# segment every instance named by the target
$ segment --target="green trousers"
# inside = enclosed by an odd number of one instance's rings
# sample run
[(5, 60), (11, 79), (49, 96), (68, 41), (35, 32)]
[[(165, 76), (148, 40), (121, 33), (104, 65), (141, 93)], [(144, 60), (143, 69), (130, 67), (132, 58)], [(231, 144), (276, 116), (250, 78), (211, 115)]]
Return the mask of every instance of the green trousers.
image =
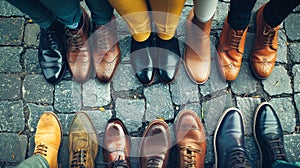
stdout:
[(44, 157), (38, 154), (34, 155), (33, 155), (20, 163), (16, 168), (49, 168), (49, 164), (48, 163)]

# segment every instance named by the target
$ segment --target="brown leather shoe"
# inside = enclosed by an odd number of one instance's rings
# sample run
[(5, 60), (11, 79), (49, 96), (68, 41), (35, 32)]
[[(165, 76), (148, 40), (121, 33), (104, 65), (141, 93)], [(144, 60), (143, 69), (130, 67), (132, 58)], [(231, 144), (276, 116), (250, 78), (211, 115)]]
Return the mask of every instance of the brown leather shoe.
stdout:
[(189, 76), (192, 81), (198, 84), (204, 84), (208, 79), (210, 72), (211, 66), (210, 43), (210, 33), (212, 21), (212, 19), (205, 23), (200, 22), (194, 14), (194, 9), (192, 9), (189, 14), (186, 22), (187, 36), (185, 52), (185, 58), (184, 60), (186, 69)]
[(175, 130), (177, 146), (179, 151), (180, 151), (179, 156), (179, 166), (180, 168), (191, 167), (204, 168), (204, 164), (206, 152), (206, 137), (204, 128), (199, 118), (195, 112), (191, 110), (182, 110), (178, 115), (176, 121), (176, 126)]
[(144, 168), (166, 168), (167, 166), (168, 159), (169, 155), (169, 151), (171, 147), (170, 131), (169, 130), (167, 123), (161, 120), (153, 120), (148, 126), (143, 135), (142, 140), (140, 145), (139, 156), (139, 167)]
[(252, 50), (252, 52), (250, 58), (250, 63), (253, 71), (256, 76), (261, 79), (266, 79), (271, 73), (275, 65), (276, 58), (278, 46), (278, 35), (279, 25), (274, 28), (271, 28), (265, 21), (263, 17), (263, 12), (265, 5), (264, 5), (258, 10), (256, 18), (256, 37), (255, 44)]
[(90, 22), (88, 14), (87, 14), (83, 8), (81, 8), (83, 13), (82, 20), (83, 18), (83, 23), (82, 27), (78, 30), (74, 30), (68, 29), (66, 30), (67, 38), (68, 49), (67, 52), (67, 59), (69, 66), (69, 68), (73, 76), (74, 80), (80, 83), (82, 83), (86, 82), (89, 78), (90, 77), (92, 60), (89, 46), (88, 42), (90, 27)]
[(119, 63), (120, 63), (121, 59), (121, 55), (120, 50), (118, 43), (117, 32), (116, 18), (114, 16), (112, 19), (108, 24), (100, 26), (95, 26), (95, 30), (92, 36), (93, 40), (92, 51), (93, 62), (94, 68), (96, 75), (100, 82), (107, 83), (111, 81)]
[(130, 164), (129, 160), (131, 143), (130, 138), (126, 129), (124, 125), (121, 120), (115, 118), (110, 120), (109, 121), (106, 127), (105, 134), (104, 133), (103, 154), (104, 160), (107, 164), (107, 168), (112, 168), (116, 167), (125, 168), (129, 168)]
[(244, 30), (235, 30), (231, 28), (226, 17), (226, 19), (223, 26), (222, 32), (220, 36), (220, 40), (217, 48), (218, 56), (219, 69), (224, 78), (228, 81), (234, 81), (237, 77), (239, 73), (242, 61), (242, 57), (244, 52), (244, 48), (248, 27)]
[(44, 112), (41, 116), (38, 122), (36, 130), (35, 139), (35, 145), (34, 154), (39, 154), (44, 157), (47, 161), (49, 165), (50, 168), (56, 168), (58, 167), (57, 158), (62, 136), (61, 125), (56, 115), (52, 112)]
[(71, 124), (69, 132), (69, 144), (70, 160), (69, 167), (82, 167), (91, 168), (95, 167), (95, 163), (94, 162), (97, 155), (98, 149), (98, 144), (97, 135), (94, 126), (92, 122), (86, 113), (82, 112), (78, 112), (74, 118)]

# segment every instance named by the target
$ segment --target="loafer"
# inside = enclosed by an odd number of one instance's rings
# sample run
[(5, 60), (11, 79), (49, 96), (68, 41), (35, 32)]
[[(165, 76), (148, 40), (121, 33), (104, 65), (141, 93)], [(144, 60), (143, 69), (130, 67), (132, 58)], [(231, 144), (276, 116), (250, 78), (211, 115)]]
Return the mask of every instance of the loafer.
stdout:
[(43, 75), (47, 82), (54, 84), (59, 83), (62, 79), (63, 78), (67, 68), (66, 53), (66, 43), (65, 26), (61, 23), (57, 21), (56, 21), (47, 29), (42, 29), (41, 27), (40, 35), (40, 39), (38, 51), (38, 56), (39, 62), (42, 72)]
[(156, 54), (157, 52), (157, 60), (158, 76), (162, 82), (168, 84), (168, 83), (172, 83), (175, 79), (178, 72), (181, 61), (178, 39), (174, 37), (169, 40), (164, 40), (158, 37), (157, 35), (156, 41), (156, 45), (157, 49)]
[(146, 41), (140, 42), (136, 41), (132, 36), (131, 45), (131, 52), (130, 61), (135, 75), (140, 82), (145, 85), (149, 85), (153, 82), (155, 74), (155, 63), (153, 59), (153, 55), (155, 54), (155, 50), (154, 45), (152, 41), (153, 39), (151, 34), (150, 36)]

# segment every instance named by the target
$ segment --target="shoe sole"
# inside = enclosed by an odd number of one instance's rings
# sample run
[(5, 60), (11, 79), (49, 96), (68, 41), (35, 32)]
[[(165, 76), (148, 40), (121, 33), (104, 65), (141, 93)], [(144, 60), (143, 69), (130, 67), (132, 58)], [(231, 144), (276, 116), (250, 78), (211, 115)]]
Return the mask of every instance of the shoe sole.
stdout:
[(227, 114), (229, 111), (233, 110), (237, 111), (240, 115), (242, 120), (243, 126), (245, 125), (244, 123), (243, 116), (241, 112), (238, 108), (232, 107), (227, 109), (226, 109), (221, 116), (218, 121), (215, 131), (214, 130), (213, 141), (214, 152), (215, 160), (215, 168), (218, 168), (218, 158), (217, 154), (218, 152), (216, 147), (216, 143), (217, 139), (216, 140), (216, 135), (222, 122), (224, 118)]
[(257, 115), (260, 108), (264, 105), (270, 105), (272, 107), (270, 103), (266, 102), (261, 103), (258, 107), (257, 107), (254, 115), (253, 128), (253, 132), (254, 138), (260, 154), (260, 158), (257, 163), (259, 168), (262, 168), (263, 159), (262, 150), (259, 144), (256, 134), (255, 127), (257, 119)]

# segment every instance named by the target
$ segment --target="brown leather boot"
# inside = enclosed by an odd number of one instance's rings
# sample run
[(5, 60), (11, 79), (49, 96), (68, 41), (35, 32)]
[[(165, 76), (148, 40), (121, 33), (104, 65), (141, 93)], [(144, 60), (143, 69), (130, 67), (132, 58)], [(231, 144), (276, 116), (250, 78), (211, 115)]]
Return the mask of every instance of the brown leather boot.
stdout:
[(52, 112), (44, 112), (41, 116), (38, 122), (36, 130), (35, 139), (35, 145), (34, 154), (39, 154), (42, 156), (46, 159), (48, 163), (50, 168), (57, 168), (58, 166), (57, 158), (62, 136), (61, 125), (56, 115)]
[(143, 135), (142, 140), (140, 145), (139, 156), (139, 167), (144, 168), (167, 168), (168, 159), (169, 155), (169, 151), (171, 147), (171, 143), (170, 132), (167, 123), (161, 120), (153, 120), (148, 126)]
[(96, 75), (100, 82), (107, 83), (112, 80), (114, 74), (117, 68), (117, 67), (121, 60), (121, 55), (119, 45), (118, 46), (117, 29), (116, 19), (114, 16), (112, 19), (108, 24), (99, 26), (95, 26), (95, 30), (93, 34), (92, 33), (93, 42), (92, 49), (92, 53), (94, 69), (96, 73)]
[(200, 22), (194, 14), (194, 9), (192, 9), (189, 14), (186, 22), (187, 36), (185, 52), (185, 59), (184, 59), (187, 72), (189, 76), (192, 81), (198, 84), (202, 84), (206, 82), (208, 79), (210, 72), (211, 66), (210, 43), (210, 33), (212, 21), (212, 17), (208, 22), (204, 23)]
[(97, 155), (98, 149), (98, 144), (97, 135), (94, 126), (92, 122), (86, 113), (82, 112), (78, 112), (74, 118), (70, 126), (69, 135), (69, 146), (70, 158), (69, 167), (79, 167), (92, 168), (96, 167), (94, 162)]
[(91, 67), (92, 61), (91, 54), (88, 42), (90, 27), (90, 22), (88, 14), (87, 14), (83, 8), (81, 8), (82, 10), (83, 15), (82, 17), (83, 21), (83, 25), (82, 26), (79, 30), (75, 30), (67, 29), (66, 33), (67, 35), (67, 43), (68, 47), (67, 54), (67, 58), (69, 66), (69, 68), (73, 76), (74, 80), (80, 83), (84, 83), (85, 82), (89, 79), (91, 71)]
[(256, 76), (261, 79), (266, 79), (271, 73), (275, 65), (276, 58), (278, 46), (278, 35), (279, 25), (274, 28), (271, 28), (265, 21), (263, 17), (263, 12), (265, 5), (264, 5), (258, 10), (256, 18), (256, 37), (255, 44), (252, 50), (252, 52), (250, 58), (250, 63), (253, 71)]
[(107, 168), (112, 168), (116, 167), (121, 168), (129, 168), (130, 164), (129, 160), (131, 143), (130, 138), (126, 129), (124, 125), (121, 120), (115, 118), (110, 120), (107, 125), (106, 128), (104, 136), (103, 150), (103, 154), (104, 160), (107, 164)]
[(180, 151), (179, 156), (179, 167), (182, 168), (188, 167), (195, 168), (204, 168), (204, 164), (206, 152), (206, 140), (205, 131), (203, 126), (199, 118), (195, 112), (191, 110), (182, 110), (178, 115), (176, 121), (176, 126), (175, 130), (177, 146), (179, 151)]
[(248, 27), (244, 30), (235, 30), (231, 28), (226, 17), (226, 19), (223, 26), (222, 32), (220, 36), (220, 40), (217, 48), (218, 56), (219, 69), (224, 78), (228, 81), (234, 81), (237, 77), (239, 73), (242, 61), (242, 57), (244, 52), (244, 48)]

